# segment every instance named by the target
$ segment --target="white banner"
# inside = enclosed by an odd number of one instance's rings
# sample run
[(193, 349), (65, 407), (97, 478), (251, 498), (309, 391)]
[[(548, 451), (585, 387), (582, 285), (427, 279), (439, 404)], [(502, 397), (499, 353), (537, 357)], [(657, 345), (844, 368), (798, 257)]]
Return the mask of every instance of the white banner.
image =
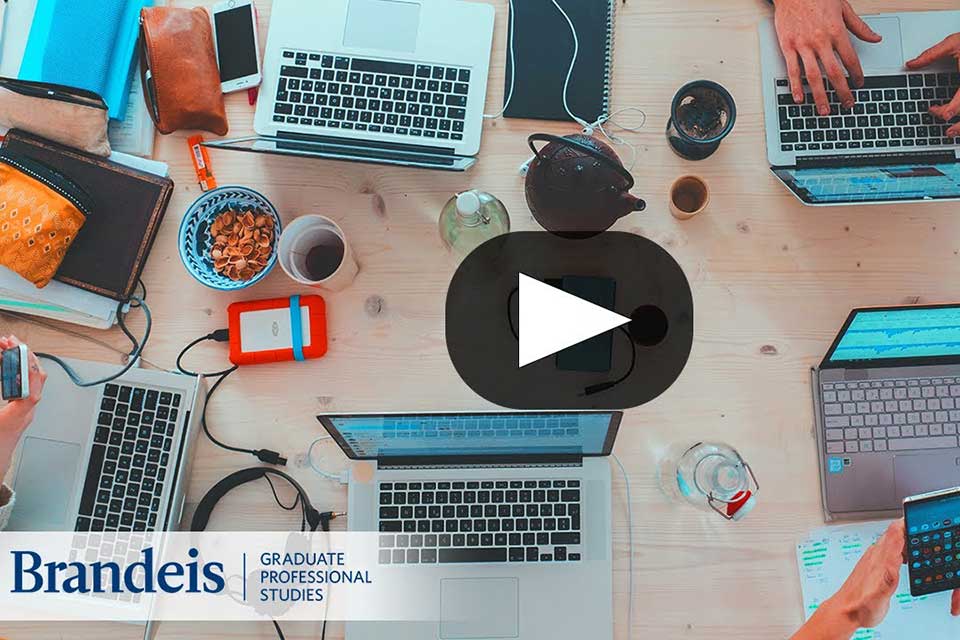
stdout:
[[(437, 581), (436, 549), (426, 552), (428, 563), (399, 566), (391, 562), (405, 557), (410, 547), (396, 547), (397, 539), (384, 540), (376, 533), (205, 532), (201, 533), (46, 533), (0, 532), (0, 620), (230, 620), (235, 621), (264, 619), (295, 620), (438, 621), (439, 599), (422, 597), (433, 590)], [(380, 564), (389, 555), (391, 564)], [(388, 542), (393, 548), (380, 550)]]

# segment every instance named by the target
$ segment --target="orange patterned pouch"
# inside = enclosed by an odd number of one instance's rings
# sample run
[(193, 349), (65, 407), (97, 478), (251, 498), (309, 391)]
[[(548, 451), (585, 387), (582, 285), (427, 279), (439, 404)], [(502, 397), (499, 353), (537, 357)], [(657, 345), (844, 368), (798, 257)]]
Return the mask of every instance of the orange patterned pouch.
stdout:
[(0, 264), (10, 269), (40, 288), (46, 286), (54, 276), (90, 212), (89, 197), (82, 189), (58, 172), (43, 164), (5, 150), (0, 150)]

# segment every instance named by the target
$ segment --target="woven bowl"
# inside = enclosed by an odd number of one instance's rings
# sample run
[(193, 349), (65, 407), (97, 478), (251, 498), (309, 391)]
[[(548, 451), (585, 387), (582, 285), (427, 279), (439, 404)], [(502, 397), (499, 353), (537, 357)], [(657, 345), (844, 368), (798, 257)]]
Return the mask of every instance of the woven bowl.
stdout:
[[(205, 193), (192, 204), (182, 219), (179, 230), (178, 245), (181, 260), (188, 272), (200, 283), (215, 290), (230, 291), (243, 289), (256, 283), (268, 275), (277, 262), (277, 247), (281, 230), (281, 221), (275, 208), (266, 198), (254, 190), (238, 186), (225, 186)], [(245, 212), (251, 210), (267, 213), (273, 217), (275, 227), (270, 258), (265, 268), (251, 279), (244, 281), (235, 281), (217, 272), (210, 256), (213, 240), (208, 230), (216, 217), (229, 209)]]

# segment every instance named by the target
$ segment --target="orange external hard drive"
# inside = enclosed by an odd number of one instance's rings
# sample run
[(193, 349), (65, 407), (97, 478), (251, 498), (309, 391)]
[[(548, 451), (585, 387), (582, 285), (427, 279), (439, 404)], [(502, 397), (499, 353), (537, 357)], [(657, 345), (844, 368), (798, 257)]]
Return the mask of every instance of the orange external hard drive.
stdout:
[(228, 308), (230, 347), (230, 359), (233, 364), (240, 365), (261, 364), (286, 361), (300, 361), (322, 357), (327, 350), (326, 312), (324, 299), (317, 295), (307, 295), (256, 301), (232, 303)]

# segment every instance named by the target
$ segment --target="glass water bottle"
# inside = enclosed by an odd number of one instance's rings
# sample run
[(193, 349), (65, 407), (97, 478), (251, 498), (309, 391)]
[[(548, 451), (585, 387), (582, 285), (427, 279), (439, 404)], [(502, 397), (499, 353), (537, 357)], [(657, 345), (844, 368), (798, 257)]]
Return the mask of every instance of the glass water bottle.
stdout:
[(735, 449), (724, 443), (699, 442), (693, 445), (675, 445), (659, 463), (659, 477), (661, 487), (668, 497), (677, 502), (690, 504), (702, 510), (717, 512), (728, 520), (740, 520), (754, 508), (759, 487), (752, 470)]
[(458, 194), (449, 200), (442, 210), (439, 220), (439, 232), (444, 245), (456, 255), (464, 257), (484, 242), (499, 235), (509, 232), (510, 227), (509, 216), (502, 202), (490, 194), (479, 190), (470, 190)]

